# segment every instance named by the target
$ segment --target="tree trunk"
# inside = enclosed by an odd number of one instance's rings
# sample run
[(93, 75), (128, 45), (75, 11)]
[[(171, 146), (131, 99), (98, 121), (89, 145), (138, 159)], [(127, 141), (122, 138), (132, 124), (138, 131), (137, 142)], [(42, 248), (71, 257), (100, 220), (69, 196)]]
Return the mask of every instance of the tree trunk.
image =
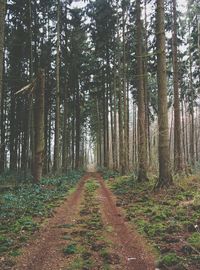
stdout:
[(147, 145), (146, 136), (145, 115), (145, 101), (144, 86), (143, 69), (142, 48), (142, 30), (141, 11), (140, 0), (137, 0), (136, 2), (137, 26), (137, 81), (138, 109), (138, 159), (139, 163), (138, 178), (139, 181), (143, 181), (147, 180)]
[[(63, 172), (66, 172), (67, 170), (67, 149), (68, 145), (67, 140), (68, 139), (67, 136), (68, 130), (67, 132), (68, 126), (67, 122), (68, 116), (68, 88), (66, 87), (64, 95), (64, 101), (63, 124), (63, 134), (62, 151), (62, 168)], [(66, 83), (67, 85), (67, 80)]]
[(76, 140), (75, 144), (76, 142), (76, 146), (75, 149), (76, 147), (75, 164), (75, 169), (78, 169), (80, 166), (80, 99), (79, 88), (79, 84), (77, 80), (76, 91)]
[(174, 96), (174, 169), (175, 173), (178, 173), (182, 171), (182, 162), (181, 143), (181, 132), (180, 111), (180, 106), (179, 89), (178, 74), (178, 70), (177, 41), (177, 17), (176, 4), (177, 6), (176, 0), (173, 0), (173, 34), (172, 39), (173, 47), (172, 45), (173, 53), (173, 76)]
[(164, 22), (165, 18), (164, 9), (164, 0), (156, 0), (157, 7), (156, 14), (156, 30), (157, 64), (157, 71), (158, 93), (158, 118), (159, 140), (159, 145), (158, 149), (159, 155), (159, 178), (157, 188), (161, 188), (165, 186), (169, 186), (172, 182), (172, 178), (170, 166), (169, 144), (168, 123), (167, 93), (166, 66), (165, 42), (165, 27)]
[(190, 161), (191, 165), (194, 166), (195, 162), (195, 153), (194, 134), (195, 136), (194, 129), (194, 94), (193, 79), (192, 72), (193, 74), (192, 67), (192, 55), (191, 53), (192, 47), (190, 43), (191, 43), (191, 34), (190, 23), (189, 25), (189, 36), (190, 40), (189, 47), (189, 84), (191, 97), (189, 103), (190, 121), (190, 137), (189, 135), (190, 141), (189, 140)]
[(0, 1), (0, 117), (1, 131), (0, 150), (0, 173), (4, 172), (5, 166), (5, 124), (4, 104), (4, 98), (5, 94), (3, 84), (3, 75), (5, 71), (4, 64), (4, 30), (5, 18), (6, 0), (2, 0), (4, 1)]
[[(0, 174), (4, 172), (6, 163), (6, 151), (5, 153), (6, 147), (6, 130), (5, 126), (6, 118), (6, 106), (4, 101), (5, 95), (5, 89), (6, 88), (2, 87), (2, 97), (0, 106), (1, 110), (0, 128), (1, 132), (1, 136), (0, 153)], [(3, 74), (5, 72), (5, 68), (4, 67), (4, 71)]]
[(146, 134), (147, 150), (148, 162), (147, 167), (150, 166), (151, 166), (151, 151), (150, 132), (150, 121), (149, 106), (149, 102), (148, 83), (148, 62), (147, 58), (148, 52), (148, 44), (147, 25), (148, 25), (147, 20), (147, 0), (145, 0), (144, 5), (144, 11), (145, 15), (144, 22), (144, 45), (144, 59), (143, 64), (144, 74), (143, 78), (144, 82), (144, 90), (145, 108), (145, 128)]
[(59, 148), (60, 142), (60, 0), (58, 0), (57, 3), (57, 46), (56, 65), (56, 103), (55, 122), (55, 135), (54, 154), (54, 172), (57, 172), (59, 169), (60, 161), (59, 163), (60, 146)]
[[(4, 52), (3, 54), (4, 48), (4, 30), (5, 18), (6, 0), (1, 0), (0, 3), (0, 107), (2, 103), (2, 97), (3, 79), (3, 58)], [(1, 118), (1, 108), (0, 110), (0, 120)]]
[(113, 134), (114, 140), (113, 144), (113, 148), (114, 160), (113, 158), (114, 166), (114, 170), (117, 170), (118, 168), (118, 151), (117, 134), (117, 96), (116, 89), (117, 91), (116, 86), (117, 88), (116, 83), (116, 63), (114, 63), (114, 76), (113, 80), (114, 78), (113, 86), (114, 90), (113, 88), (114, 94), (113, 92), (114, 96), (114, 105), (113, 103), (114, 107), (114, 121)]
[(123, 74), (122, 79), (123, 77), (123, 85), (122, 83), (123, 91), (123, 140), (124, 144), (123, 149), (124, 169), (124, 170), (123, 174), (127, 172), (128, 168), (128, 159), (127, 155), (128, 151), (127, 140), (127, 120), (127, 90), (126, 86), (127, 82), (126, 73), (126, 53), (125, 28), (125, 10), (123, 10), (122, 13), (123, 13), (122, 17), (123, 29), (122, 28), (123, 34), (123, 64), (122, 62), (123, 67), (122, 70)]
[(34, 183), (38, 183), (42, 176), (43, 169), (44, 153), (45, 142), (44, 141), (44, 103), (45, 83), (45, 73), (43, 69), (39, 69), (38, 79), (38, 83), (35, 90), (35, 145), (34, 166)]

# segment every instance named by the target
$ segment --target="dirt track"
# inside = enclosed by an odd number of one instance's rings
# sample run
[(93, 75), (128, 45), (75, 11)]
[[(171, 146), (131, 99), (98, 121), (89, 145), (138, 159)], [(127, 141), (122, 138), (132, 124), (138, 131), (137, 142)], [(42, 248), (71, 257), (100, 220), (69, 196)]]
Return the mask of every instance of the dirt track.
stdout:
[[(139, 236), (137, 232), (130, 228), (128, 224), (124, 221), (124, 217), (122, 211), (116, 207), (114, 196), (106, 186), (100, 174), (93, 172), (85, 175), (80, 182), (75, 192), (68, 197), (61, 206), (57, 208), (54, 217), (49, 219), (47, 223), (42, 227), (35, 237), (24, 249), (21, 256), (17, 258), (17, 263), (13, 269), (16, 270), (53, 270), (66, 269), (66, 257), (62, 251), (66, 241), (62, 237), (65, 229), (60, 225), (65, 224), (69, 224), (75, 222), (78, 218), (80, 208), (84, 198), (84, 188), (86, 181), (92, 178), (96, 180), (100, 186), (97, 192), (97, 198), (102, 219), (103, 224), (112, 228), (111, 232), (105, 232), (106, 237), (112, 241), (113, 247), (113, 252), (120, 256), (120, 264), (111, 269), (153, 270), (155, 269), (153, 256), (146, 247), (145, 241)], [(104, 269), (92, 267), (91, 269)]]

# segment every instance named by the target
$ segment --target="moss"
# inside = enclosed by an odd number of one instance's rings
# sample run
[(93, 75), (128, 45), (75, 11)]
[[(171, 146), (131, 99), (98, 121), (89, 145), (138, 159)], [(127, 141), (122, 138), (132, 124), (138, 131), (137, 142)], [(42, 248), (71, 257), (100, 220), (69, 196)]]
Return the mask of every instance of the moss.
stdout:
[(199, 250), (200, 250), (200, 233), (198, 232), (194, 232), (188, 239), (188, 243), (192, 245), (193, 247)]
[(76, 244), (69, 244), (68, 246), (63, 249), (63, 253), (66, 255), (74, 254), (77, 253), (78, 250)]
[(165, 266), (170, 267), (170, 266), (174, 266), (180, 263), (180, 257), (179, 257), (174, 253), (169, 253), (161, 257), (160, 258), (158, 264), (159, 267)]

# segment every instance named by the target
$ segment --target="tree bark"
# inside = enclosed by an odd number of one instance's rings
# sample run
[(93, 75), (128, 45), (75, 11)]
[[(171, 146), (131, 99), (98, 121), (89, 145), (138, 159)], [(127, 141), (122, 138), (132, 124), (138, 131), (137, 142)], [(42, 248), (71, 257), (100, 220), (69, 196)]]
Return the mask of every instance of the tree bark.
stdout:
[(172, 184), (172, 178), (170, 166), (169, 144), (168, 123), (168, 119), (167, 96), (166, 64), (165, 43), (165, 28), (164, 21), (165, 17), (164, 10), (164, 0), (156, 0), (157, 7), (156, 12), (156, 36), (157, 58), (157, 72), (158, 94), (158, 118), (159, 140), (159, 145), (158, 149), (159, 155), (159, 178), (157, 188), (161, 188)]
[(0, 171), (1, 173), (4, 169), (5, 161), (5, 135), (4, 118), (3, 114), (4, 110), (3, 105), (3, 80), (4, 60), (4, 30), (5, 18), (6, 0), (2, 0), (1, 2), (0, 0), (0, 114), (1, 132), (0, 151)]
[(177, 17), (176, 4), (177, 6), (176, 0), (173, 0), (173, 34), (172, 39), (173, 47), (172, 45), (173, 55), (173, 76), (174, 96), (174, 169), (175, 173), (180, 173), (182, 170), (182, 162), (181, 143), (181, 130), (180, 111), (180, 107), (179, 88), (178, 69), (179, 69), (178, 65), (177, 46)]
[(76, 143), (75, 141), (76, 145), (76, 149), (75, 162), (75, 169), (78, 169), (80, 166), (80, 99), (79, 88), (79, 84), (77, 80), (76, 91)]
[(60, 146), (60, 0), (58, 0), (57, 3), (57, 44), (56, 67), (56, 103), (55, 122), (55, 135), (54, 154), (54, 172), (57, 172), (59, 169), (60, 162), (59, 161), (60, 149), (59, 144)]
[[(6, 0), (1, 0), (0, 3), (0, 107), (2, 103), (2, 96), (3, 78), (3, 62), (4, 56), (3, 58), (4, 52), (4, 32), (5, 16), (6, 4)], [(0, 120), (1, 118), (1, 109), (0, 111)]]
[(39, 69), (38, 79), (38, 83), (35, 89), (35, 144), (34, 165), (34, 183), (38, 183), (42, 176), (43, 169), (44, 153), (45, 144), (44, 137), (44, 103), (45, 83), (45, 73), (43, 69)]
[(122, 26), (123, 44), (123, 59), (122, 66), (123, 64), (122, 70), (123, 74), (122, 79), (123, 77), (123, 85), (122, 83), (123, 91), (123, 143), (124, 141), (123, 150), (124, 168), (124, 172), (122, 173), (126, 173), (128, 169), (128, 157), (127, 152), (128, 154), (127, 137), (127, 126), (128, 128), (127, 119), (127, 90), (126, 86), (127, 82), (126, 69), (126, 52), (125, 27), (125, 22), (126, 24), (125, 17), (125, 11), (123, 7), (122, 10), (122, 20), (123, 28)]
[(136, 5), (137, 23), (136, 21), (137, 29), (137, 81), (137, 85), (138, 107), (138, 159), (139, 163), (138, 178), (139, 181), (143, 181), (147, 180), (147, 144), (146, 135), (145, 114), (145, 99), (144, 86), (143, 69), (142, 48), (142, 30), (141, 11), (140, 0), (136, 0)]

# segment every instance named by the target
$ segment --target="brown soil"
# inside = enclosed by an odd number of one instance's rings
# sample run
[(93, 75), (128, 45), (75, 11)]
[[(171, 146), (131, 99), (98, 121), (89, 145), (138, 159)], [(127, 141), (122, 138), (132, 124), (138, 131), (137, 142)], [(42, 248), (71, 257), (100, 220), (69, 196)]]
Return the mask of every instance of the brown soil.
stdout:
[[(117, 255), (120, 257), (120, 266), (118, 266), (114, 269), (129, 270), (155, 270), (154, 259), (143, 238), (125, 222), (123, 211), (116, 207), (115, 199), (112, 193), (106, 186), (100, 174), (94, 172), (92, 173), (87, 173), (80, 182), (75, 192), (69, 196), (67, 200), (56, 210), (54, 217), (49, 219), (35, 236), (35, 237), (22, 251), (22, 255), (17, 258), (17, 262), (13, 269), (14, 270), (57, 270), (62, 269), (66, 264), (66, 258), (62, 251), (66, 243), (63, 238), (63, 234), (65, 230), (61, 225), (76, 223), (81, 204), (83, 197), (84, 185), (87, 180), (91, 178), (95, 179), (100, 183), (100, 187), (98, 191), (98, 195), (103, 222), (105, 226), (112, 229), (106, 232), (106, 237), (112, 241), (113, 251), (114, 252), (112, 256)], [(113, 261), (116, 258), (112, 258)], [(95, 268), (90, 270), (95, 270)]]

